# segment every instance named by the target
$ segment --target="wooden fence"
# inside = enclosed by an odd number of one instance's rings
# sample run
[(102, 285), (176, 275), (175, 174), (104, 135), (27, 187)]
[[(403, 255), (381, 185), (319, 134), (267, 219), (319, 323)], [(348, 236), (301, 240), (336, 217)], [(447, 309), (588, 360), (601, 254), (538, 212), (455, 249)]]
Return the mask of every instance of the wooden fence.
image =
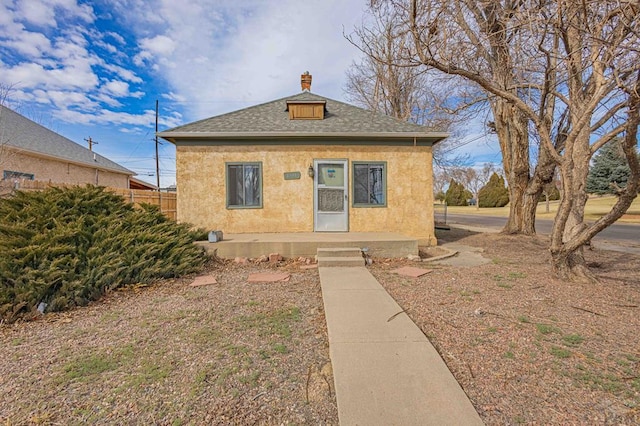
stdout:
[[(144, 203), (159, 206), (161, 212), (170, 219), (177, 220), (177, 194), (174, 192), (162, 192), (147, 190), (118, 188), (106, 187), (106, 190), (120, 195), (128, 202), (137, 205)], [(42, 190), (52, 187), (70, 187), (78, 185), (59, 183), (54, 183), (45, 181), (25, 180), (4, 180), (0, 181), (0, 196), (7, 194), (15, 190), (33, 191)]]

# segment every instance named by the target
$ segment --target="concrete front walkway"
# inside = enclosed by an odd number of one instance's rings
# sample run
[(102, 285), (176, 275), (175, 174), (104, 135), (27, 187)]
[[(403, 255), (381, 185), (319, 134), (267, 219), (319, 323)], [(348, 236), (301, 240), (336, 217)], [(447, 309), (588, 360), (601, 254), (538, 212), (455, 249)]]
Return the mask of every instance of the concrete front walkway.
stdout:
[(335, 384), (340, 424), (344, 426), (353, 425), (482, 425), (482, 421), (469, 400), (439, 355), (422, 332), (409, 318), (365, 267), (319, 267)]

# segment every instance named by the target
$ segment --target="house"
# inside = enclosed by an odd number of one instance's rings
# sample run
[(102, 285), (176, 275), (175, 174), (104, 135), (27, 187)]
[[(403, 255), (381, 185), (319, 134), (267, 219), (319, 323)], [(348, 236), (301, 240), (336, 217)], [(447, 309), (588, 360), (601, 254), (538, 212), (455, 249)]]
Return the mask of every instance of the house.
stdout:
[(72, 184), (90, 184), (118, 188), (129, 188), (130, 180), (134, 172), (36, 123), (8, 108), (0, 105), (0, 181), (33, 180)]
[(158, 191), (159, 189), (157, 186), (144, 181), (133, 177), (129, 177), (129, 189), (145, 190), (150, 191)]
[(176, 145), (177, 220), (208, 229), (219, 229), (226, 233), (311, 232), (396, 232), (419, 239), (420, 244), (435, 245), (433, 203), (432, 146), (447, 137), (447, 133), (430, 133), (423, 127), (310, 93), (310, 75), (302, 74), (302, 93), (237, 111), (201, 120), (161, 132), (159, 136)]

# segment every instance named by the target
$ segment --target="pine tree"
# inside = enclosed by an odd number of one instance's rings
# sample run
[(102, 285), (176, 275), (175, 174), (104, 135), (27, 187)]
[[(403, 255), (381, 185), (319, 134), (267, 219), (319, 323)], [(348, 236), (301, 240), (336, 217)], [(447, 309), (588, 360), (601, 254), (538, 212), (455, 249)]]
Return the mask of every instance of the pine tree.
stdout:
[(503, 177), (494, 172), (490, 178), (488, 183), (479, 191), (479, 207), (502, 207), (509, 203), (509, 192), (505, 185), (505, 182)]
[(468, 205), (468, 200), (472, 198), (473, 195), (467, 190), (464, 187), (461, 183), (459, 183), (453, 179), (451, 179), (447, 190), (445, 196), (445, 200), (447, 205), (454, 206), (464, 206)]
[(625, 158), (618, 140), (615, 140), (602, 147), (594, 157), (587, 180), (587, 192), (601, 195), (606, 194), (615, 194), (618, 188), (625, 188), (630, 172), (629, 167)]

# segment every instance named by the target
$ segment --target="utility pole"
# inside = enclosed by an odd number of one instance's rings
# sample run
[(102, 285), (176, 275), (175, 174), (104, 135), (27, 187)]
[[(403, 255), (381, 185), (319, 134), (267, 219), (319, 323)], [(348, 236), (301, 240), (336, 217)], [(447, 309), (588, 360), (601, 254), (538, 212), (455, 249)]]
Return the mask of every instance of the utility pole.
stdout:
[(155, 119), (155, 142), (156, 164), (156, 176), (158, 192), (160, 189), (160, 175), (159, 164), (158, 135), (157, 137), (158, 129), (158, 100), (156, 100), (155, 111), (156, 112)]
[(93, 145), (97, 145), (98, 143), (98, 142), (91, 140), (93, 139), (89, 136), (87, 140), (87, 138), (83, 139), (88, 142), (88, 146), (90, 151), (92, 151), (92, 149)]

